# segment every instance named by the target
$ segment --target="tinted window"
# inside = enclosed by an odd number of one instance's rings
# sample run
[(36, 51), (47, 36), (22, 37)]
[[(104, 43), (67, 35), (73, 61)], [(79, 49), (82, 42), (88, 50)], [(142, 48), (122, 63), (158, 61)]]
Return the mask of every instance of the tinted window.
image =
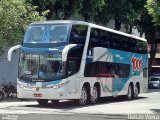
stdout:
[(147, 52), (147, 43), (143, 41), (128, 37), (118, 34), (103, 30), (92, 28), (91, 30), (89, 44), (89, 48), (98, 47), (103, 47), (113, 49), (124, 51), (138, 53), (142, 54), (146, 54)]
[(69, 42), (73, 44), (84, 44), (85, 42), (86, 37), (88, 28), (88, 26), (80, 25), (73, 25), (71, 30), (70, 37), (70, 41)]
[(86, 65), (85, 71), (84, 74), (85, 77), (114, 77), (125, 78), (129, 77), (130, 71), (130, 65), (128, 64), (115, 63), (107, 62), (102, 62), (98, 61), (100, 62), (94, 62)]
[(151, 78), (150, 81), (158, 81), (160, 79), (158, 78)]
[(70, 76), (77, 72), (78, 72), (78, 71), (80, 67), (80, 60), (76, 58), (69, 58), (68, 60), (67, 71), (67, 75)]
[(91, 29), (90, 37), (89, 42), (89, 46), (90, 48), (97, 47), (104, 47), (102, 46), (101, 35), (101, 30), (99, 29)]
[(83, 51), (83, 45), (78, 45), (82, 47), (70, 49), (69, 53), (68, 51), (67, 65), (67, 75), (70, 76), (79, 71), (80, 67), (81, 60)]
[(27, 31), (26, 31), (24, 39), (24, 43), (58, 43), (67, 42), (68, 38), (69, 31), (70, 25), (68, 24), (44, 24), (36, 25), (37, 24), (29, 26)]

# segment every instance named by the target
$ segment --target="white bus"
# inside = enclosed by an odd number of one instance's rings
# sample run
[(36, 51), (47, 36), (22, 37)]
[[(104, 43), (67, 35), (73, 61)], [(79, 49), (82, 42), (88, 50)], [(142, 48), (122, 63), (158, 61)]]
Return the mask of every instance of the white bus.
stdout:
[(77, 100), (79, 104), (84, 105), (89, 102), (95, 104), (100, 97), (125, 95), (128, 100), (137, 98), (139, 93), (147, 91), (148, 87), (147, 71), (148, 67), (147, 58), (147, 43), (145, 39), (134, 36), (90, 23), (79, 21), (61, 20), (59, 21), (51, 21), (39, 22), (30, 24), (26, 32), (22, 45), (18, 45), (11, 48), (8, 52), (8, 60), (11, 61), (12, 52), (16, 49), (20, 49), (19, 72), (17, 83), (17, 90), (18, 98), (29, 99), (36, 99), (40, 105), (44, 105), (48, 103), (48, 101), (57, 102), (60, 100)]

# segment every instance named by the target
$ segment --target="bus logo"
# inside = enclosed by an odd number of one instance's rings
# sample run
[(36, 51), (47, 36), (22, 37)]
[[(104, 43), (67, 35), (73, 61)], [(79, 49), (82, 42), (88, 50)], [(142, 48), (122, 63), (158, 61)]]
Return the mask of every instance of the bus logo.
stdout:
[(135, 71), (140, 71), (141, 73), (142, 69), (142, 57), (138, 58), (137, 58), (133, 56), (131, 60), (132, 64), (132, 70)]
[(39, 88), (37, 86), (36, 91), (39, 91)]

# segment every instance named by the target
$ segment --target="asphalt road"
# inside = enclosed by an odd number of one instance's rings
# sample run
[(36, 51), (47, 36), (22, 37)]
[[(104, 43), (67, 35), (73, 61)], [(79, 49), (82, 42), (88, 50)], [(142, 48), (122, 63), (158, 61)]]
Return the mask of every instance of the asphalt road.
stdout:
[(0, 120), (53, 120), (99, 120), (116, 119), (118, 120), (123, 119), (121, 120), (130, 119), (160, 119), (160, 90), (149, 90), (149, 92), (147, 93), (140, 94), (138, 99), (129, 101), (125, 100), (123, 97), (111, 98), (112, 97), (102, 99), (95, 105), (79, 106), (76, 102), (72, 101), (62, 101), (57, 104), (52, 104), (50, 103), (46, 106), (39, 106), (37, 102), (35, 101), (20, 101), (16, 99), (7, 99), (0, 102)]

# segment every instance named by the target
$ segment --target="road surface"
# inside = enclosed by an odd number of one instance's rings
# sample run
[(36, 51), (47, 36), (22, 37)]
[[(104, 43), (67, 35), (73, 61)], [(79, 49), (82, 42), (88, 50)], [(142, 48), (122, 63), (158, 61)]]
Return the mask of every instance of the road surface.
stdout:
[(113, 98), (111, 98), (111, 97), (100, 100), (97, 104), (93, 105), (79, 106), (76, 102), (72, 101), (62, 101), (57, 104), (54, 104), (50, 103), (46, 106), (39, 106), (37, 102), (35, 101), (22, 101), (10, 99), (6, 99), (6, 100), (0, 102), (0, 119), (5, 120), (5, 118), (9, 118), (9, 120), (40, 120), (51, 120), (49, 119), (56, 120), (89, 120), (118, 119), (116, 120), (123, 119), (148, 119), (149, 117), (153, 119), (160, 119), (160, 90), (149, 90), (149, 92), (147, 93), (140, 94), (138, 99), (134, 100), (128, 101), (121, 97)]

